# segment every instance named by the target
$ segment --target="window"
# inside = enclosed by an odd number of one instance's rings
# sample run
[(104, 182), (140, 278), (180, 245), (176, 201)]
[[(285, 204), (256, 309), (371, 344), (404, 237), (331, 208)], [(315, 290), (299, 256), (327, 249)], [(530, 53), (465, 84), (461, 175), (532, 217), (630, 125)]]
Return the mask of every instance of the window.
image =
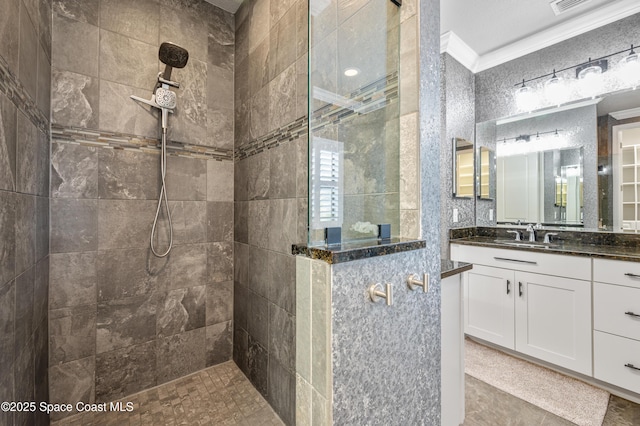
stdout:
[(314, 137), (311, 155), (311, 204), (310, 208), (312, 229), (319, 229), (334, 227), (341, 227), (343, 220), (343, 178), (344, 174), (343, 149), (343, 143), (322, 138)]

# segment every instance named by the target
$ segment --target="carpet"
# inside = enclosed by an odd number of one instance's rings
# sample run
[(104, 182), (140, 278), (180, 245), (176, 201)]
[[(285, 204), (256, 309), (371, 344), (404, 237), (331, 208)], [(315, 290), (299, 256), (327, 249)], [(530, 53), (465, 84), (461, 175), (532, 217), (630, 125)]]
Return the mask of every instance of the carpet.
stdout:
[(520, 359), (516, 358), (480, 344), (469, 339), (465, 339), (465, 372), (477, 379), (581, 426), (601, 426), (606, 413), (609, 400), (609, 393), (586, 383)]

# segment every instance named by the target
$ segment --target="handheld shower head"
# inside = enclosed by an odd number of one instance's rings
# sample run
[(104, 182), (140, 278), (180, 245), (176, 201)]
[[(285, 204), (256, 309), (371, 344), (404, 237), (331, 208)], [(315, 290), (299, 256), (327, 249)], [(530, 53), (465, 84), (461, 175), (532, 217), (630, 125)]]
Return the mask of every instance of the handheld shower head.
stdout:
[(160, 47), (159, 52), (159, 60), (165, 64), (165, 68), (162, 77), (167, 80), (171, 79), (172, 68), (182, 68), (186, 66), (189, 58), (189, 54), (187, 50), (171, 42), (163, 42)]

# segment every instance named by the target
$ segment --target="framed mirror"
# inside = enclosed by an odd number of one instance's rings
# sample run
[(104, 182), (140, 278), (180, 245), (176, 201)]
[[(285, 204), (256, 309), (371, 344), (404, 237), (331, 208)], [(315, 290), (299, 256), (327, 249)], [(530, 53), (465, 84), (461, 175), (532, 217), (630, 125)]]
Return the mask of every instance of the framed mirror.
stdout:
[(453, 186), (453, 197), (460, 198), (472, 198), (474, 195), (474, 154), (473, 143), (464, 139), (458, 138), (452, 138), (453, 154), (452, 172)]
[(495, 179), (496, 159), (495, 152), (491, 149), (485, 146), (478, 147), (477, 187), (478, 199), (485, 200), (494, 200), (496, 191)]

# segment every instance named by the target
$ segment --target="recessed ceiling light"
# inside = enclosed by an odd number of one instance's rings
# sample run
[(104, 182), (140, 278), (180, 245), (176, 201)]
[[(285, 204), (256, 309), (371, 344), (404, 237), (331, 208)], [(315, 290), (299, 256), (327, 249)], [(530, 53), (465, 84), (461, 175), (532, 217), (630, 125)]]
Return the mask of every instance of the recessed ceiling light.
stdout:
[(344, 75), (348, 77), (353, 77), (359, 74), (360, 72), (360, 70), (354, 67), (350, 67), (352, 68), (346, 68), (344, 71)]

